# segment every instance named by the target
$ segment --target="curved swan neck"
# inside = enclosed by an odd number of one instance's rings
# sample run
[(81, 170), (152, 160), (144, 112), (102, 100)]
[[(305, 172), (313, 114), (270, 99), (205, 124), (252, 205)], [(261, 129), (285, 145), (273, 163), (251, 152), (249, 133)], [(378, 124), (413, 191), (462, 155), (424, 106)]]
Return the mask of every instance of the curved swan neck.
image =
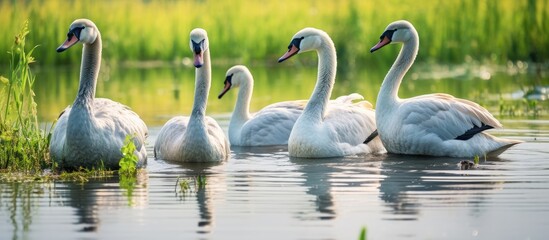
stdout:
[(240, 85), (237, 99), (232, 118), (237, 118), (240, 120), (246, 121), (250, 119), (250, 110), (249, 112), (251, 99), (253, 92), (253, 77), (249, 74), (246, 73), (245, 80)]
[(209, 94), (211, 78), (211, 70), (210, 55), (209, 50), (205, 50), (203, 58), (204, 60), (203, 66), (199, 68), (195, 68), (195, 87), (194, 100), (192, 112), (190, 118), (198, 120), (202, 122), (205, 116), (208, 96)]
[[(417, 33), (414, 31), (412, 31), (412, 37), (408, 41), (404, 42), (396, 60), (395, 61), (387, 74), (382, 84), (380, 91), (378, 95), (377, 103), (385, 103), (394, 102), (398, 101), (398, 91), (403, 78), (414, 62), (418, 52), (419, 44), (419, 39)], [(376, 105), (376, 109), (378, 108)]]
[(78, 94), (75, 101), (74, 105), (87, 104), (91, 104), (91, 103), (95, 97), (96, 85), (99, 72), (100, 68), (102, 53), (102, 43), (101, 36), (98, 30), (97, 37), (95, 41), (91, 44), (84, 44), (82, 54), (81, 66), (80, 71), (80, 78)]
[(331, 96), (332, 89), (335, 82), (336, 68), (337, 70), (336, 51), (333, 41), (326, 36), (322, 36), (322, 45), (317, 49), (318, 59), (318, 72), (316, 85), (310, 99), (305, 108), (303, 114), (304, 115), (318, 119), (323, 119), (328, 102)]

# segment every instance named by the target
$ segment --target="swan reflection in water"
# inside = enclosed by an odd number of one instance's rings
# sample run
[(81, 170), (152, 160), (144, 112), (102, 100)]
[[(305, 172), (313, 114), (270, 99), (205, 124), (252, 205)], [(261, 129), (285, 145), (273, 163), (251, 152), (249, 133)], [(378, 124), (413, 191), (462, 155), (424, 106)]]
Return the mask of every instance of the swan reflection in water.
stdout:
[[(241, 161), (241, 164), (247, 164), (243, 161), (251, 161), (249, 166), (241, 165), (246, 168), (253, 168), (258, 172), (263, 172), (261, 178), (268, 177), (265, 181), (272, 182), (267, 184), (274, 182), (278, 182), (284, 186), (283, 189), (277, 188), (286, 195), (288, 190), (293, 192), (294, 187), (299, 186), (305, 187), (305, 193), (314, 197), (314, 199), (307, 202), (295, 202), (287, 196), (284, 200), (293, 205), (286, 208), (296, 208), (296, 218), (302, 220), (329, 220), (336, 217), (334, 198), (331, 193), (330, 178), (331, 171), (338, 171), (322, 163), (322, 161), (332, 161), (332, 157), (321, 160), (303, 159), (295, 158), (292, 160), (288, 161), (288, 146), (241, 147), (231, 146), (232, 150), (234, 154), (232, 158), (235, 161)], [(244, 186), (248, 188), (264, 183), (257, 182), (253, 183), (253, 175), (247, 178), (247, 182), (238, 182), (239, 186)], [(275, 207), (280, 205), (285, 206), (284, 203), (279, 201)], [(276, 169), (273, 169), (273, 165), (276, 165)], [(296, 199), (302, 199), (296, 195)], [(308, 208), (313, 204), (314, 208)]]
[(101, 224), (100, 213), (112, 208), (118, 208), (125, 205), (135, 209), (140, 209), (148, 205), (149, 194), (147, 186), (148, 176), (146, 172), (142, 171), (136, 178), (131, 186), (125, 187), (121, 187), (119, 178), (113, 177), (102, 180), (94, 180), (84, 184), (76, 183), (59, 184), (55, 189), (61, 189), (66, 188), (67, 192), (58, 192), (60, 196), (70, 202), (70, 206), (75, 208), (75, 214), (78, 220), (74, 224), (81, 227), (77, 231), (84, 232), (97, 232)]
[[(196, 232), (200, 234), (206, 234), (211, 232), (214, 221), (213, 212), (213, 195), (222, 194), (223, 187), (219, 185), (221, 177), (212, 171), (212, 167), (223, 165), (219, 163), (186, 163), (184, 164), (178, 164), (185, 170), (183, 176), (189, 183), (191, 185), (189, 190), (185, 192), (177, 189), (176, 194), (181, 201), (185, 202), (195, 200), (198, 207), (198, 221), (197, 225), (198, 229)], [(197, 177), (202, 177), (206, 179), (206, 185), (200, 186)], [(183, 179), (179, 179), (179, 181), (183, 181)]]
[[(430, 205), (453, 204), (463, 203), (472, 206), (478, 206), (486, 200), (484, 196), (493, 193), (489, 190), (497, 189), (500, 183), (497, 179), (485, 180), (486, 175), (492, 173), (480, 170), (461, 170), (459, 164), (462, 159), (452, 158), (388, 154), (381, 162), (381, 173), (383, 177), (380, 183), (379, 192), (379, 197), (389, 209), (386, 213), (391, 215), (393, 220), (417, 220), (420, 210), (426, 208)], [(505, 160), (493, 157), (490, 161), (496, 162)], [(483, 165), (479, 166), (482, 170)]]

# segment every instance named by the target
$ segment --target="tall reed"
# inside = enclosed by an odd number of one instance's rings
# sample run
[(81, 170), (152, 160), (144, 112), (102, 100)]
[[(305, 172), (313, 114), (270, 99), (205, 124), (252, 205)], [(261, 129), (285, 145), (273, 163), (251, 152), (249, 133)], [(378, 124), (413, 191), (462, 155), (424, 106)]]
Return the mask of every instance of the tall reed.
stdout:
[(8, 53), (10, 55), (9, 68), (10, 72), (8, 78), (1, 76), (2, 83), (0, 90), (2, 94), (0, 98), (0, 169), (8, 169), (26, 172), (38, 172), (49, 162), (48, 153), (48, 137), (38, 125), (36, 104), (34, 100), (34, 95), (33, 86), (35, 82), (35, 78), (31, 71), (30, 65), (36, 61), (32, 55), (37, 46), (27, 50), (25, 45), (27, 36), (29, 32), (28, 22), (25, 22), (19, 33), (15, 36), (12, 47)]
[[(38, 24), (32, 24), (33, 38), (28, 42), (43, 45), (35, 53), (42, 63), (53, 64), (78, 62), (80, 56), (78, 51), (58, 56), (54, 50), (64, 39), (69, 24), (76, 18), (91, 18), (104, 34), (104, 57), (111, 62), (152, 60), (179, 61), (188, 51), (188, 32), (195, 27), (202, 27), (209, 31), (212, 57), (215, 61), (229, 60), (247, 64), (255, 62), (274, 64), (293, 34), (303, 27), (314, 27), (323, 29), (331, 35), (336, 45), (341, 65), (378, 64), (391, 64), (397, 48), (372, 58), (368, 51), (388, 24), (396, 19), (405, 19), (411, 21), (419, 31), (421, 39), (421, 47), (418, 61), (460, 63), (468, 58), (504, 63), (517, 60), (549, 61), (549, 44), (548, 23), (549, 7), (548, 0), (534, 0), (518, 1), (514, 0), (486, 1), (463, 0), (432, 1), (419, 3), (414, 0), (363, 1), (355, 0), (334, 1), (330, 0), (300, 1), (287, 0), (275, 1), (234, 0), (228, 1), (131, 1), (127, 0), (115, 1), (98, 0), (93, 3), (87, 1), (41, 0), (0, 1), (0, 29), (9, 32), (16, 30), (19, 22), (28, 19)], [(10, 46), (10, 39), (0, 38), (0, 50)], [(0, 59), (0, 64), (6, 64), (5, 59)]]

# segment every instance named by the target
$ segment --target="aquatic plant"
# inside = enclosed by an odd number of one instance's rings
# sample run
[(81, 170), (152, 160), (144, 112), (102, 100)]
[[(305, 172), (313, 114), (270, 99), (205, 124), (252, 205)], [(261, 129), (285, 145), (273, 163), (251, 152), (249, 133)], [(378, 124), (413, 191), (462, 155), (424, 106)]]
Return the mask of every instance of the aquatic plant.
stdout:
[(363, 227), (360, 232), (359, 237), (358, 239), (361, 240), (367, 240), (367, 228), (365, 227)]
[(477, 165), (479, 164), (479, 159), (480, 159), (478, 155), (475, 155), (474, 160), (474, 164)]
[(0, 94), (0, 169), (6, 169), (9, 171), (19, 171), (27, 173), (40, 173), (43, 167), (47, 166), (50, 162), (48, 149), (50, 134), (45, 132), (39, 126), (37, 116), (37, 105), (34, 99), (34, 95), (33, 86), (35, 82), (35, 77), (31, 70), (30, 65), (35, 62), (33, 54), (37, 46), (27, 50), (25, 45), (29, 31), (29, 24), (26, 20), (18, 34), (16, 34), (12, 46), (8, 52), (10, 56), (9, 65), (9, 77), (1, 76)]
[(203, 189), (205, 188), (207, 183), (206, 176), (204, 175), (198, 175), (196, 176), (195, 177), (195, 185), (196, 189)]
[(55, 174), (51, 175), (50, 180), (54, 180), (70, 182), (79, 182), (82, 184), (87, 182), (91, 179), (106, 179), (114, 176), (114, 171), (107, 170), (104, 165), (102, 161), (101, 164), (96, 168), (89, 169), (81, 167), (77, 171), (66, 172), (64, 171), (57, 175)]
[(132, 176), (136, 177), (135, 176), (137, 173), (137, 169), (138, 157), (134, 154), (136, 150), (136, 147), (133, 141), (134, 136), (130, 135), (127, 135), (125, 139), (124, 144), (121, 148), (121, 151), (123, 156), (120, 160), (119, 164), (120, 168), (118, 171), (119, 175)]
[(200, 190), (204, 190), (206, 186), (207, 182), (206, 176), (204, 175), (198, 175), (191, 178), (182, 178), (178, 177), (176, 181), (176, 187), (175, 192), (184, 195), (192, 191), (193, 190), (192, 186), (194, 186), (194, 191), (196, 192)]
[(125, 139), (124, 144), (121, 148), (121, 152), (123, 156), (120, 160), (119, 165), (120, 167), (118, 171), (119, 179), (119, 187), (126, 190), (125, 195), (128, 200), (128, 204), (130, 207), (133, 203), (132, 199), (133, 195), (133, 191), (137, 183), (137, 175), (139, 171), (137, 170), (138, 157), (135, 155), (136, 147), (133, 141), (134, 135), (127, 135)]

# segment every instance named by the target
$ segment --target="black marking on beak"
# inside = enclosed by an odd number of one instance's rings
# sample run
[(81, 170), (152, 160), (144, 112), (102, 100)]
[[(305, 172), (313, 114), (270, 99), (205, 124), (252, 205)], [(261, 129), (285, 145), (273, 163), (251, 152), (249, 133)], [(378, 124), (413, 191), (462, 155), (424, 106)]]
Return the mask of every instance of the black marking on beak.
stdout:
[(204, 40), (201, 41), (197, 43), (193, 40), (191, 40), (193, 46), (193, 50), (195, 54), (200, 54), (202, 52), (203, 48)]
[(298, 53), (300, 51), (300, 47), (301, 41), (305, 38), (303, 37), (299, 37), (301, 38), (296, 38), (292, 39), (292, 40), (288, 46), (288, 51), (281, 57), (278, 60), (279, 63), (286, 60), (287, 59)]
[(393, 29), (395, 30), (386, 30), (385, 33), (384, 31), (380, 37), (380, 41), (373, 47), (370, 50), (371, 53), (375, 51), (392, 42), (392, 38), (395, 31), (396, 33), (397, 29)]
[(234, 74), (233, 74), (226, 76), (224, 83), (224, 88), (220, 94), (218, 95), (218, 99), (221, 99), (225, 93), (227, 93), (230, 89), (232, 85), (232, 78)]

